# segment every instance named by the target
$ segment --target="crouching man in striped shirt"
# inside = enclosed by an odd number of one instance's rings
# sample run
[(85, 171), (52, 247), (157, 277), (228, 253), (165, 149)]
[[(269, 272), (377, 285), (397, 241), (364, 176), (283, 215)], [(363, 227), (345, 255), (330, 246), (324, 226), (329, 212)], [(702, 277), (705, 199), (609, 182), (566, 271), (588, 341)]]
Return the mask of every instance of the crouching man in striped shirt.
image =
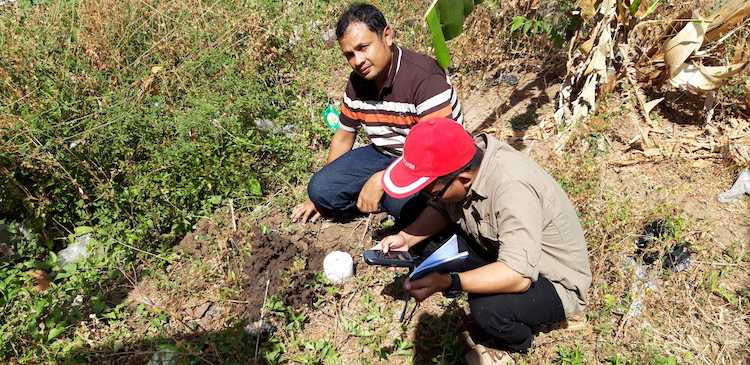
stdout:
[[(321, 215), (333, 217), (362, 213), (387, 212), (395, 218), (398, 225), (403, 227), (412, 222), (426, 206), (426, 199), (419, 194), (399, 199), (384, 194), (381, 179), (384, 170), (402, 154), (405, 139), (411, 128), (421, 122), (434, 117), (448, 118), (463, 126), (463, 117), (459, 101), (447, 75), (431, 57), (404, 49), (393, 44), (393, 31), (378, 8), (367, 4), (358, 4), (350, 7), (337, 21), (336, 34), (340, 48), (353, 70), (346, 87), (338, 131), (333, 136), (326, 165), (314, 175), (308, 186), (308, 200), (294, 208), (291, 217), (294, 222), (300, 220), (304, 223), (317, 220)], [(353, 149), (357, 131), (362, 126), (372, 144)]]

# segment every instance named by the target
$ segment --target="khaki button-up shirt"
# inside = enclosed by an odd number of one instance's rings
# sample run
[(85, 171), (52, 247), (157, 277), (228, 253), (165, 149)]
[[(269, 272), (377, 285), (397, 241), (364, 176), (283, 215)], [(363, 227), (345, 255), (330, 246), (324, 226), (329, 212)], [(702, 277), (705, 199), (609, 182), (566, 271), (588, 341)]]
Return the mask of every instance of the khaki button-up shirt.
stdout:
[(477, 174), (464, 202), (452, 204), (431, 203), (488, 251), (497, 254), (497, 259), (522, 275), (536, 282), (540, 274), (552, 282), (563, 304), (567, 318), (583, 310), (586, 303), (587, 291), (591, 283), (591, 274), (585, 238), (576, 212), (567, 196), (558, 183), (535, 162), (509, 145), (485, 134), (475, 136), (475, 143), (486, 152)]

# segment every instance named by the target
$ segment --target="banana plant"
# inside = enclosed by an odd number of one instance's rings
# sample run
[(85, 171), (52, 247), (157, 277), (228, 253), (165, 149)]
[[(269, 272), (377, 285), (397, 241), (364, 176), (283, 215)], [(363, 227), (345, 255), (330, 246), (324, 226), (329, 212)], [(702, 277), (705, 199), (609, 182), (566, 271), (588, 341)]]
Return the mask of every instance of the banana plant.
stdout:
[(475, 5), (482, 3), (484, 0), (434, 0), (426, 13), (425, 18), (430, 29), (435, 56), (440, 67), (447, 68), (451, 63), (448, 47), (446, 42), (461, 34), (463, 30), (463, 21), (474, 9)]

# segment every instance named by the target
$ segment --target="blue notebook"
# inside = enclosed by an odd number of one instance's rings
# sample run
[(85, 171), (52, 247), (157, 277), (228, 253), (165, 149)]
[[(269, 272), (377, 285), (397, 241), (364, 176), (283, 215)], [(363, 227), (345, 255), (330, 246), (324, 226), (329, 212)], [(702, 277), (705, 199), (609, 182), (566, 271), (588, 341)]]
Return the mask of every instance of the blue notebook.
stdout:
[(468, 251), (458, 252), (458, 244), (456, 235), (454, 235), (437, 250), (429, 256), (418, 266), (414, 270), (409, 276), (412, 280), (416, 280), (433, 271), (442, 272), (455, 270), (463, 268), (465, 260), (468, 256)]

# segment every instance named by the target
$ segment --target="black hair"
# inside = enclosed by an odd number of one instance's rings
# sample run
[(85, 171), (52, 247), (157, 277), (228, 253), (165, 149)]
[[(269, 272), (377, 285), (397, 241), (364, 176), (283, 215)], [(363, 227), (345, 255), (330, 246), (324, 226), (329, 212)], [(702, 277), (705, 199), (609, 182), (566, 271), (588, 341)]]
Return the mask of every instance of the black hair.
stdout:
[(472, 159), (463, 167), (452, 173), (439, 177), (435, 181), (435, 185), (442, 185), (449, 184), (456, 179), (459, 174), (466, 171), (477, 171), (479, 168), (481, 163), (484, 156), (484, 152), (482, 149), (475, 145), (475, 153)]
[(341, 39), (345, 34), (350, 25), (356, 23), (362, 23), (366, 25), (370, 31), (377, 33), (378, 39), (382, 40), (383, 32), (388, 25), (383, 14), (375, 6), (362, 3), (351, 5), (348, 10), (341, 15), (337, 23), (335, 32), (337, 39)]

